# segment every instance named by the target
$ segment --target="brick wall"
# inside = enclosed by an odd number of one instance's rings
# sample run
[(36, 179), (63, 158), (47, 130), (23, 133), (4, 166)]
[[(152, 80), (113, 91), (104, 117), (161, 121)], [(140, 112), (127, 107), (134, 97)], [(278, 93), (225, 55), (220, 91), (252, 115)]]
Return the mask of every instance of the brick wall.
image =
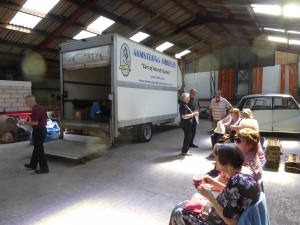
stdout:
[(31, 82), (25, 81), (12, 81), (0, 80), (0, 112), (2, 112), (5, 108), (5, 111), (14, 111), (31, 110), (25, 104), (24, 97), (30, 94), (31, 94)]

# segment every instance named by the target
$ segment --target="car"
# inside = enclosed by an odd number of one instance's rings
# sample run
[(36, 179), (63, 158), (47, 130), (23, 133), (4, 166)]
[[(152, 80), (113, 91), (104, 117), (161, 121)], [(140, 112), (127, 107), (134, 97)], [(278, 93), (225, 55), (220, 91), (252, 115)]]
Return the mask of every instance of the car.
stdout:
[(240, 101), (237, 106), (241, 111), (246, 108), (251, 110), (253, 114), (254, 119), (258, 120), (260, 131), (267, 132), (277, 132), (296, 133), (300, 133), (300, 106), (298, 102), (291, 95), (285, 94), (255, 94), (244, 96)]

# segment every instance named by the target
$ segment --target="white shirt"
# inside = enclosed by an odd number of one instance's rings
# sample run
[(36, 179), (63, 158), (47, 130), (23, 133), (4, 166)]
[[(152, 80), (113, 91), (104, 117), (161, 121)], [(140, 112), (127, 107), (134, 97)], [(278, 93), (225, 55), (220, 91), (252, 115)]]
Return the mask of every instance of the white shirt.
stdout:
[(210, 107), (210, 108), (212, 111), (213, 120), (219, 120), (223, 119), (226, 114), (226, 108), (231, 106), (231, 104), (224, 98), (220, 97), (220, 101), (218, 103), (215, 98), (211, 100)]

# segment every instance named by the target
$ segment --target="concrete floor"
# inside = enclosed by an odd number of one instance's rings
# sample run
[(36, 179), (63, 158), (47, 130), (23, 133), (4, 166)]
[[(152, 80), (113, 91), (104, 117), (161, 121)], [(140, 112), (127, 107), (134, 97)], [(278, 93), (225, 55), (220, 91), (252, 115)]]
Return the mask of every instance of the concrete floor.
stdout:
[[(213, 160), (206, 157), (211, 153), (210, 142), (211, 124), (206, 120), (200, 120), (195, 141), (200, 147), (192, 151), (194, 156), (188, 157), (180, 156), (183, 134), (182, 130), (176, 125), (169, 125), (157, 127), (151, 141), (144, 144), (132, 141), (129, 135), (118, 138), (114, 148), (94, 154), (86, 158), (86, 164), (81, 164), (74, 160), (51, 156), (47, 156), (50, 170), (49, 174), (36, 175), (32, 170), (25, 169), (23, 165), (30, 160), (31, 152), (25, 149), (29, 147), (29, 142), (25, 142), (0, 145), (1, 162), (0, 167), (1, 174), (0, 187), (0, 225), (68, 224), (146, 224), (153, 225), (168, 224), (170, 213), (174, 206), (183, 200), (191, 198), (195, 191), (192, 185), (192, 175), (202, 175), (213, 168)], [(281, 157), (281, 164), (278, 171), (264, 169), (264, 185), (271, 224), (276, 225), (288, 224), (289, 225), (300, 224), (299, 202), (300, 203), (299, 181), (300, 174), (288, 173), (284, 171), (284, 163), (285, 155), (291, 153), (299, 153), (299, 135), (263, 134), (270, 138), (279, 138), (285, 152)]]

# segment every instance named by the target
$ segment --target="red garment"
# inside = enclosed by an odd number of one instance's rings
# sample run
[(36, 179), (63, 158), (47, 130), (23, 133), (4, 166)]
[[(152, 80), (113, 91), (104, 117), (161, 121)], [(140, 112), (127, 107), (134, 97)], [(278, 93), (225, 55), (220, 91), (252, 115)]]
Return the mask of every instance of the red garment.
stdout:
[(33, 130), (34, 129), (37, 128), (41, 128), (46, 127), (48, 118), (45, 110), (44, 107), (38, 104), (37, 104), (33, 106), (32, 111), (31, 117), (31, 121), (38, 122), (38, 125), (32, 125)]

